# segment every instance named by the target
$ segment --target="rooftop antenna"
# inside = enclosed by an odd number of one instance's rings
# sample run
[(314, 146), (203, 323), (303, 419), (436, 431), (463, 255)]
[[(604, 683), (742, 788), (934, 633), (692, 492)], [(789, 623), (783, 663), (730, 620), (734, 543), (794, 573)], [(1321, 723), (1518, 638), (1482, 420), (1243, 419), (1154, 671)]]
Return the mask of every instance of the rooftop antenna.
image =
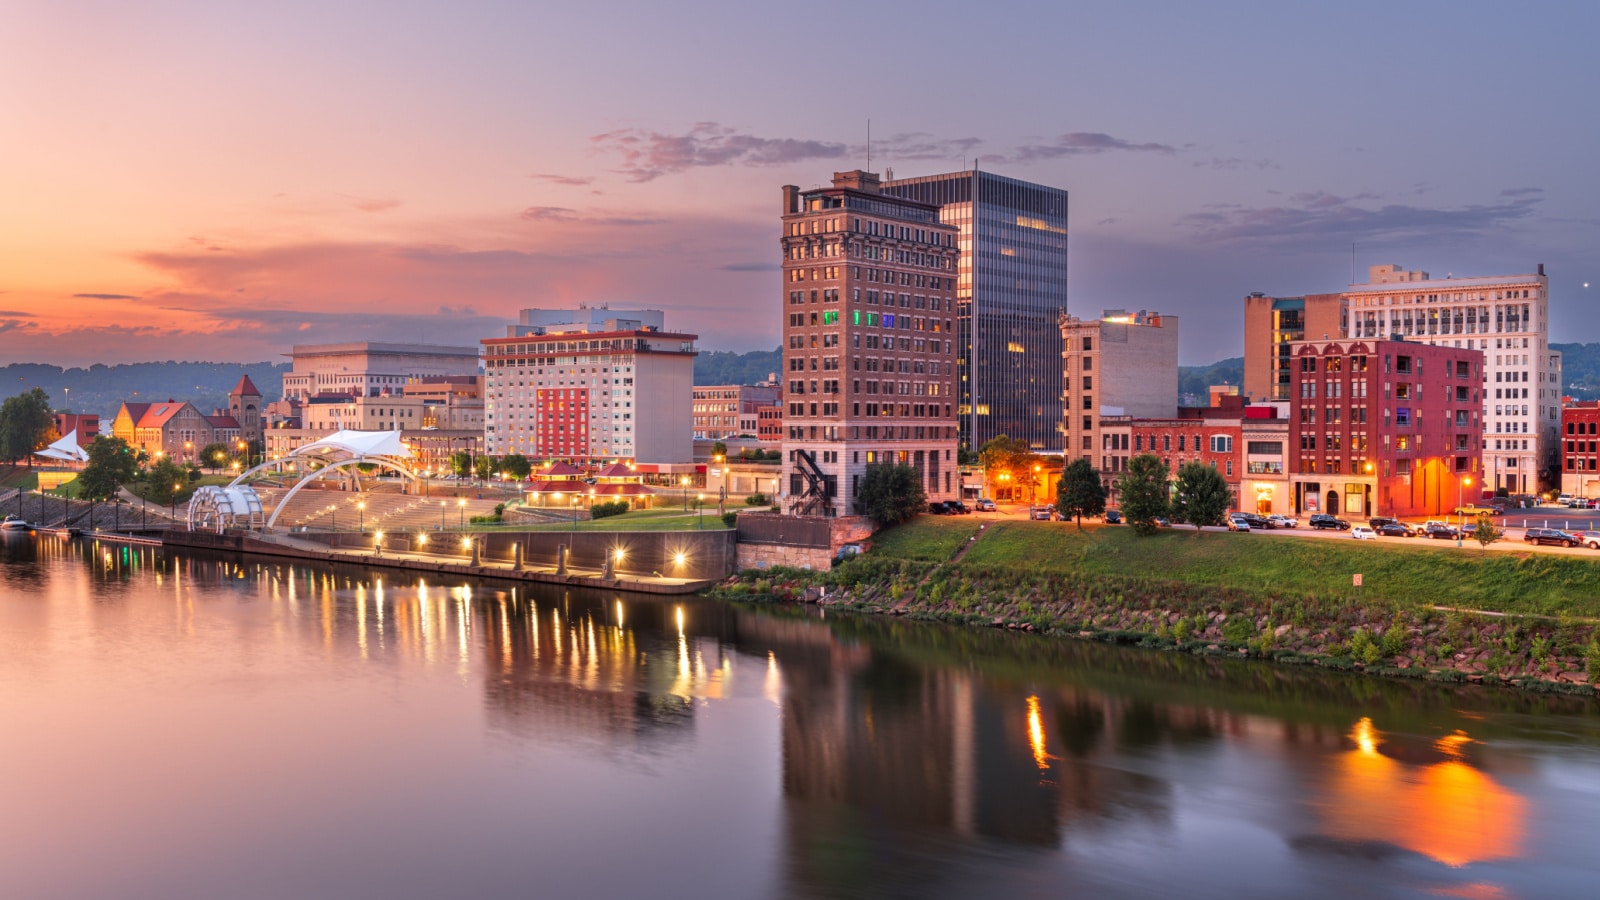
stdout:
[(868, 117), (867, 124), (867, 171), (872, 171), (872, 158), (871, 121)]

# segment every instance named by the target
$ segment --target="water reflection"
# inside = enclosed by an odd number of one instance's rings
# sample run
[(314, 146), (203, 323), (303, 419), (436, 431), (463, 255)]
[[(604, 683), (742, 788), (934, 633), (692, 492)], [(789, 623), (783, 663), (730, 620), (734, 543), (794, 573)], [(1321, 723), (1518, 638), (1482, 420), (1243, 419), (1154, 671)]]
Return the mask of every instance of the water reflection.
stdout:
[[(387, 792), (418, 792), (457, 828), (427, 863), (465, 867), (455, 888), (482, 895), (540, 874), (549, 897), (648, 890), (662, 871), (695, 873), (698, 886), (733, 896), (958, 896), (1053, 893), (1065, 885), (1095, 896), (1296, 892), (1297, 896), (1559, 894), (1594, 877), (1596, 867), (1576, 830), (1541, 827), (1542, 822), (1592, 822), (1600, 810), (1593, 784), (1600, 773), (1600, 733), (1592, 701), (1353, 678), (1006, 634), (710, 603), (515, 586), (32, 539), (0, 543), (0, 680), (44, 686), (0, 701), (9, 723), (45, 722), (125, 682), (159, 688), (116, 695), (120, 705), (184, 701), (147, 715), (237, 781), (229, 760), (263, 752), (295, 756), (331, 781), (298, 801), (325, 818), (400, 841)], [(47, 769), (40, 785), (0, 774), (0, 787), (31, 828), (0, 833), (22, 871), (60, 872), (27, 859), (63, 861), (74, 830), (50, 817), (50, 797), (85, 788), (47, 762), (63, 748), (48, 728), (20, 729), (13, 749)], [(167, 779), (170, 849), (208, 817), (206, 790)], [(425, 780), (373, 773), (370, 794), (353, 788), (394, 747), (430, 760)], [(272, 778), (238, 787), (240, 810), (260, 810), (299, 782)], [(609, 857), (617, 846), (663, 847), (659, 865), (632, 876)], [(356, 852), (342, 868), (313, 851), (337, 884), (364, 885), (373, 864)], [(235, 742), (205, 719), (238, 716), (234, 731), (308, 735), (307, 741)], [(489, 862), (470, 849), (504, 835), (545, 835)], [(85, 746), (115, 739), (89, 714), (69, 731)], [(108, 821), (146, 822), (150, 807), (107, 804), (96, 813)], [(430, 895), (399, 865), (385, 891), (392, 896)], [(40, 682), (40, 671), (82, 669), (78, 692)], [(349, 847), (349, 832), (305, 824), (324, 846)], [(171, 850), (154, 849), (151, 866), (178, 867)], [(569, 890), (549, 880), (551, 868), (575, 871)], [(94, 769), (114, 795), (118, 774)]]

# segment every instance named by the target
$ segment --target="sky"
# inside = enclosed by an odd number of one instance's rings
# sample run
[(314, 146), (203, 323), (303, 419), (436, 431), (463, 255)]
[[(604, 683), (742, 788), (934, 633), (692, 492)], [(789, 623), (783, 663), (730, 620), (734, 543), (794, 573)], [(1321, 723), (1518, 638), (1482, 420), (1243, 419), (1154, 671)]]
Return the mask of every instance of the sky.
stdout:
[(782, 332), (778, 236), (781, 185), (825, 185), (833, 172), (864, 167), (870, 119), (873, 167), (903, 177), (981, 167), (1069, 191), (1070, 312), (1145, 308), (1181, 316), (1181, 362), (1202, 364), (1242, 352), (1241, 297), (1337, 291), (1372, 264), (1395, 263), (1440, 277), (1549, 272), (1553, 341), (1600, 341), (1600, 166), (1594, 49), (1600, 4), (1439, 2), (991, 3), (475, 2), (0, 2), (0, 362), (255, 361), (278, 358), (297, 343), (390, 339), (469, 344), (500, 333), (522, 307), (605, 303), (666, 309), (669, 327), (699, 333), (701, 349), (772, 349)]

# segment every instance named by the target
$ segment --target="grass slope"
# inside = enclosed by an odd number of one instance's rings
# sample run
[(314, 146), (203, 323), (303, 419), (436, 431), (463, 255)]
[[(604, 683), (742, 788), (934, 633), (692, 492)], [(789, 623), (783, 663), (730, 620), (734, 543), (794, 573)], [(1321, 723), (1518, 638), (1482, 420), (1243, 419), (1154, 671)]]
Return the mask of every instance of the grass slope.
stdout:
[[(1092, 528), (1080, 533), (1068, 524), (1019, 521), (994, 523), (962, 561), (962, 567), (1164, 578), (1191, 583), (1223, 586), (1289, 596), (1383, 599), (1406, 605), (1434, 604), (1547, 615), (1600, 616), (1600, 555), (1590, 558), (1531, 553), (1486, 552), (1470, 544), (1463, 549), (1427, 543), (1397, 544), (1209, 533), (1176, 530), (1141, 539), (1126, 527)], [(945, 561), (976, 527), (960, 520), (923, 517), (884, 533), (875, 541), (874, 554), (923, 561)], [(1352, 574), (1363, 574), (1363, 588), (1352, 587)]]

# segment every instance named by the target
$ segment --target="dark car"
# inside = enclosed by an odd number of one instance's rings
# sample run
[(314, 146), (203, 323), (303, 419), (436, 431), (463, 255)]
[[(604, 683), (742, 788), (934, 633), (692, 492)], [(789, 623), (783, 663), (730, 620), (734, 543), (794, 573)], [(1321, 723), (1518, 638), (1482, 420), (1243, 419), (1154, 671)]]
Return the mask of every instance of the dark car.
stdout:
[(1368, 525), (1375, 530), (1380, 529), (1384, 524), (1397, 523), (1399, 521), (1391, 517), (1373, 517), (1368, 520)]
[(1104, 522), (1108, 525), (1122, 524), (1122, 516), (1118, 510), (1107, 510), (1104, 514)]
[(957, 515), (971, 514), (972, 510), (959, 500), (948, 500), (943, 502), (950, 514)]
[(1437, 522), (1427, 522), (1424, 527), (1423, 532), (1424, 536), (1434, 539), (1456, 539), (1459, 535), (1457, 529), (1445, 523)]
[(1372, 527), (1379, 536), (1388, 537), (1411, 537), (1411, 532), (1405, 525), (1392, 520), (1388, 520)]
[(1351, 527), (1349, 522), (1329, 514), (1313, 514), (1309, 519), (1310, 528), (1321, 530), (1330, 529), (1347, 530)]
[(928, 513), (934, 515), (947, 515), (951, 512), (943, 502), (930, 502), (928, 509)]
[(1574, 534), (1557, 529), (1535, 528), (1528, 528), (1523, 539), (1530, 544), (1540, 545), (1549, 544), (1575, 548), (1580, 542), (1579, 538)]
[(1268, 530), (1276, 527), (1268, 518), (1255, 513), (1241, 512), (1232, 514), (1241, 518), (1248, 522), (1253, 530)]

